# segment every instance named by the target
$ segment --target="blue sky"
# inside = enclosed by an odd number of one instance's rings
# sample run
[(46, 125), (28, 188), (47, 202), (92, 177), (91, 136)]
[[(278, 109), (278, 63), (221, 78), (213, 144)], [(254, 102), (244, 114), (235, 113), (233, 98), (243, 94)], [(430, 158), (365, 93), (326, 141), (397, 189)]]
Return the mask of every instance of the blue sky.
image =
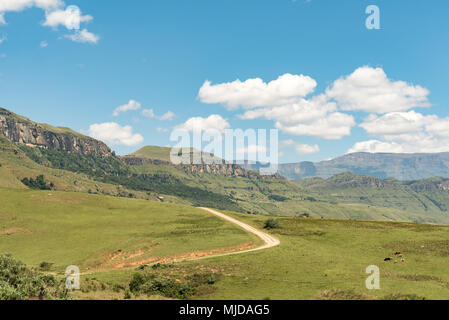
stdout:
[[(344, 1), (326, 0), (298, 1), (284, 0), (197, 0), (193, 1), (169, 0), (141, 0), (117, 1), (95, 0), (54, 1), (55, 7), (47, 7), (52, 0), (31, 0), (22, 8), (13, 7), (14, 0), (0, 0), (0, 9), (5, 21), (0, 29), (0, 105), (36, 121), (67, 127), (103, 138), (117, 153), (126, 154), (146, 145), (168, 145), (171, 128), (195, 123), (203, 126), (216, 125), (209, 117), (218, 114), (230, 128), (278, 128), (283, 143), (281, 162), (317, 161), (345, 154), (348, 150), (381, 152), (432, 152), (449, 151), (448, 85), (449, 81), (449, 2), (445, 0), (426, 1), (410, 0), (348, 0)], [(68, 5), (77, 5), (85, 18), (79, 31), (71, 29), (62, 15)], [(288, 89), (292, 83), (308, 89), (294, 93), (288, 92), (284, 102), (267, 83), (287, 74), (293, 75), (275, 84)], [(381, 30), (369, 30), (365, 27), (366, 7), (373, 4), (380, 8)], [(113, 117), (116, 108), (131, 102), (132, 109)], [(265, 84), (253, 87), (245, 80), (260, 78)], [(210, 88), (203, 87), (206, 79), (211, 82)], [(232, 97), (233, 90), (239, 91), (241, 95)], [(203, 98), (198, 95), (202, 86)], [(307, 79), (298, 79), (303, 74)]]

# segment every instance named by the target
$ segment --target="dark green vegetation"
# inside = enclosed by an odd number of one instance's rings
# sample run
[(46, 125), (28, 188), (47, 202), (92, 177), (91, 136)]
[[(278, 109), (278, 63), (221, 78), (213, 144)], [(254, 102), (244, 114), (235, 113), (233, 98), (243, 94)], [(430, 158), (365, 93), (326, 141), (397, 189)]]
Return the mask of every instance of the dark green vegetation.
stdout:
[(58, 281), (55, 276), (38, 272), (29, 268), (23, 263), (15, 259), (9, 255), (0, 255), (0, 300), (19, 300), (42, 299), (67, 299), (67, 292), (65, 289), (64, 279), (60, 278)]
[[(353, 153), (332, 160), (315, 163), (309, 162), (304, 162), (288, 164), (281, 164), (279, 168), (280, 174), (293, 180), (314, 177), (328, 178), (334, 175), (346, 172), (350, 172), (354, 174), (366, 176), (372, 176), (380, 178), (394, 178), (400, 180), (416, 180), (434, 177), (440, 177), (449, 178), (449, 153), (429, 154), (393, 154), (379, 153), (375, 154), (367, 153)], [(255, 166), (249, 166), (254, 168)]]
[(277, 229), (281, 228), (281, 226), (279, 222), (279, 220), (271, 218), (270, 218), (266, 220), (264, 224), (264, 229), (268, 229), (269, 230), (273, 229)]
[(158, 295), (169, 298), (182, 299), (187, 299), (213, 292), (214, 290), (212, 286), (216, 283), (216, 276), (210, 273), (206, 274), (200, 274), (196, 273), (186, 276), (184, 280), (173, 279), (173, 277), (158, 277), (158, 269), (163, 268), (174, 268), (173, 264), (169, 265), (159, 265), (155, 268), (147, 269), (134, 273), (128, 287), (132, 293), (137, 296), (141, 294), (152, 296)]
[(36, 179), (30, 178), (26, 178), (22, 179), (22, 183), (27, 186), (31, 189), (42, 190), (50, 190), (54, 187), (53, 183), (47, 184), (43, 175), (40, 175), (35, 178)]

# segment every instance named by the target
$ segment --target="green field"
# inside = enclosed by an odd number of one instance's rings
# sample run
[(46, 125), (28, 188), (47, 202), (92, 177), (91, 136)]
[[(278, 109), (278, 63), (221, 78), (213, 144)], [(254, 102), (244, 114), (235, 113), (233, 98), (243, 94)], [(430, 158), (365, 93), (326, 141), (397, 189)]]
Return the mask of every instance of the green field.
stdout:
[(94, 195), (48, 191), (27, 191), (0, 189), (0, 253), (9, 253), (31, 266), (37, 266), (42, 262), (53, 263), (57, 272), (72, 264), (80, 266), (82, 271), (114, 268), (123, 264), (134, 264), (140, 261), (157, 261), (167, 258), (174, 258), (188, 254), (216, 249), (224, 249), (251, 242), (257, 245), (258, 239), (233, 226), (213, 217), (198, 209), (183, 205), (159, 203), (150, 201)]
[[(210, 292), (196, 298), (203, 299), (378, 299), (447, 299), (449, 295), (449, 244), (448, 227), (386, 222), (352, 221), (315, 219), (280, 218), (282, 228), (272, 232), (282, 241), (279, 247), (257, 252), (209, 259), (198, 262), (183, 262), (164, 270), (151, 270), (153, 274), (181, 279), (187, 274), (192, 274), (198, 271), (215, 274), (219, 280)], [(379, 266), (381, 274), (381, 290), (367, 290), (365, 284), (366, 268), (371, 265)], [(130, 272), (118, 272), (106, 274), (97, 274), (94, 276), (107, 282), (113, 280), (126, 285), (130, 278)], [(266, 218), (259, 216), (252, 216), (226, 212), (240, 220), (261, 228)], [(403, 253), (405, 262), (401, 262), (394, 254), (397, 250)], [(384, 262), (385, 257), (392, 257), (394, 261)]]
[[(97, 195), (48, 191), (32, 191), (0, 189), (0, 253), (9, 253), (36, 269), (43, 261), (55, 264), (47, 271), (61, 276), (65, 267), (72, 264), (80, 266), (82, 273), (82, 291), (74, 294), (77, 299), (122, 299), (135, 273), (181, 283), (200, 283), (190, 299), (444, 299), (449, 296), (449, 227), (404, 223), (279, 217), (281, 228), (270, 231), (281, 240), (281, 246), (261, 251), (194, 261), (172, 262), (174, 258), (197, 257), (191, 253), (220, 252), (235, 250), (246, 243), (259, 244), (258, 239), (234, 226), (193, 207), (133, 199), (126, 199)], [(365, 288), (366, 268), (370, 265), (378, 265), (381, 271), (381, 290), (370, 291)], [(224, 212), (262, 230), (266, 216)], [(173, 296), (137, 294), (132, 293), (131, 299), (173, 298)], [(142, 269), (141, 265), (150, 265), (162, 261), (161, 267)], [(404, 254), (404, 262), (393, 255), (397, 250)], [(199, 280), (206, 277), (215, 279), (205, 284)], [(386, 257), (394, 258), (392, 262), (383, 262)]]

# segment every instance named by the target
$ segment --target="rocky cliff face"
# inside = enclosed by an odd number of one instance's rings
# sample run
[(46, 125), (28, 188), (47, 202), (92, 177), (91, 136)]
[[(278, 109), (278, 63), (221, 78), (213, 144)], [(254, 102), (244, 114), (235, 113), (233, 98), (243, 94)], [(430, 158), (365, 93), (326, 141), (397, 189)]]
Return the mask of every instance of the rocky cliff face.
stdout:
[[(206, 164), (176, 165), (177, 168), (189, 174), (193, 174), (197, 173), (204, 174), (202, 173), (214, 174), (218, 175), (239, 177), (256, 178), (267, 178), (284, 179), (280, 175), (266, 176), (260, 176), (256, 171), (250, 171), (246, 170), (239, 165), (226, 163), (222, 162), (224, 163)], [(161, 165), (173, 165), (169, 162), (155, 159), (151, 159), (136, 157), (128, 156), (121, 159), (129, 165), (134, 166), (141, 166), (146, 164)]]
[(51, 149), (73, 153), (80, 153), (85, 155), (108, 156), (112, 155), (110, 148), (104, 143), (91, 138), (72, 133), (69, 129), (56, 128), (59, 132), (55, 132), (29, 120), (20, 117), (5, 109), (0, 108), (0, 133), (6, 138), (13, 143), (26, 145), (32, 147)]

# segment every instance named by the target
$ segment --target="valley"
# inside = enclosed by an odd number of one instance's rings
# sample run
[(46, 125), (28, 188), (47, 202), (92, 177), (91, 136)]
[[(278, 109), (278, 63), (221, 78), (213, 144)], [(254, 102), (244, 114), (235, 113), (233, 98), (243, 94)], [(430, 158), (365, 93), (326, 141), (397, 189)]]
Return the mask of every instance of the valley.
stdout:
[[(67, 265), (77, 265), (81, 271), (81, 290), (69, 294), (74, 299), (418, 299), (440, 299), (448, 294), (447, 260), (449, 213), (449, 178), (439, 177), (408, 181), (359, 175), (348, 172), (339, 173), (328, 178), (315, 177), (292, 181), (281, 175), (261, 176), (258, 172), (225, 162), (221, 164), (173, 165), (169, 160), (170, 148), (147, 146), (127, 156), (118, 156), (103, 143), (70, 130), (37, 123), (3, 109), (0, 113), (2, 132), (0, 141), (0, 254), (10, 254), (36, 272), (62, 279)], [(373, 292), (365, 288), (365, 267), (376, 264), (381, 270), (381, 290)], [(402, 252), (406, 259), (395, 259), (394, 252)]]

